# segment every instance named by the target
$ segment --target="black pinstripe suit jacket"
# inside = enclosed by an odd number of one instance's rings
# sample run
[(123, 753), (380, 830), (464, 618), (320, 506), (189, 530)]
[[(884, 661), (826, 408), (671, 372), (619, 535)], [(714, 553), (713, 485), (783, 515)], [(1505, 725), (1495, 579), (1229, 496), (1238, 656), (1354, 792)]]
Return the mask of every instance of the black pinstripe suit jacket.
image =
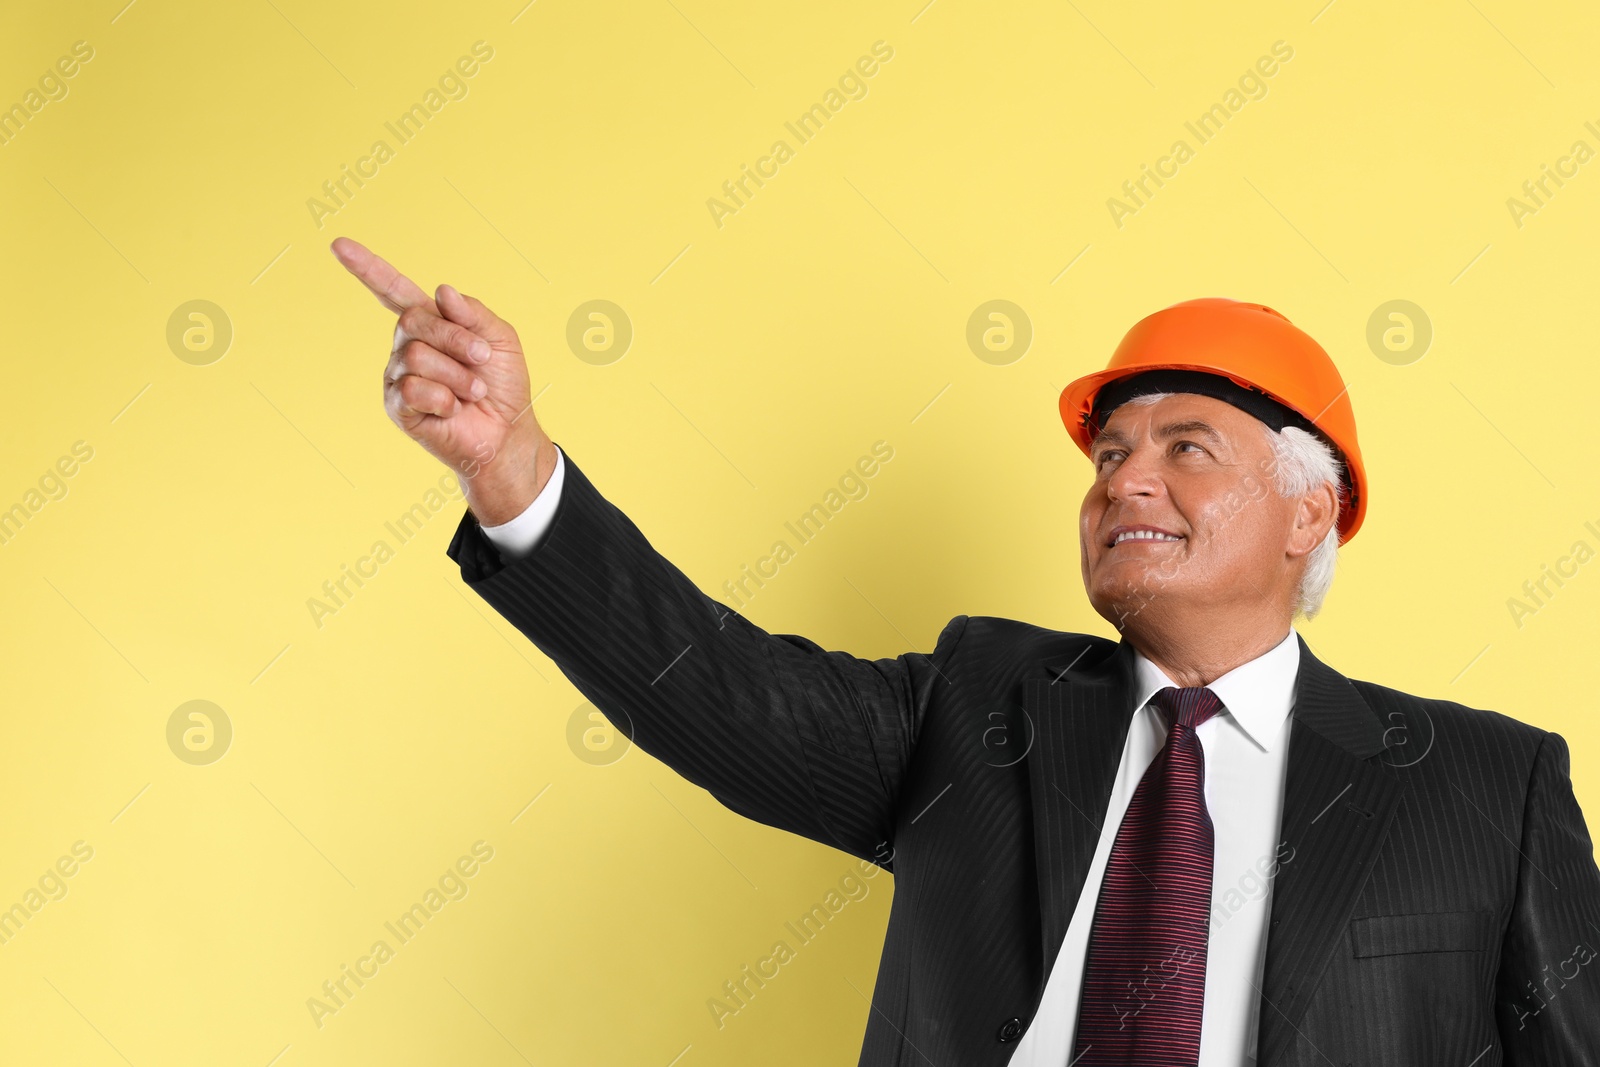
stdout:
[[(505, 563), (468, 511), (447, 550), (468, 585), (555, 662), (572, 683), (641, 747), (738, 813), (878, 863), (895, 874), (895, 893), (860, 1061), (861, 1065), (1005, 1065), (1037, 1008), (1095, 849), (1132, 715), (1131, 646), (997, 618), (957, 616), (944, 627), (932, 652), (867, 661), (790, 634), (769, 634), (701, 592), (587, 478), (568, 452), (563, 492), (549, 529), (529, 556)], [(1261, 1003), (1258, 1062), (1269, 1067), (1569, 1065), (1600, 1064), (1600, 880), (1561, 737), (1508, 717), (1348, 679), (1313, 657), (1302, 640)]]

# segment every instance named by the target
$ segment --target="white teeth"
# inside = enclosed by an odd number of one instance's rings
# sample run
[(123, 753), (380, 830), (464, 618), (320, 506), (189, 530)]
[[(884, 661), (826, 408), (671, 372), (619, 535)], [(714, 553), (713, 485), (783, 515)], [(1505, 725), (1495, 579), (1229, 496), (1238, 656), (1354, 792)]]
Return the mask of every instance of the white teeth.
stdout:
[(1183, 539), (1179, 536), (1167, 534), (1149, 530), (1139, 530), (1137, 531), (1125, 531), (1117, 535), (1113, 543), (1119, 544), (1127, 540), (1139, 539), (1144, 540), (1177, 541)]

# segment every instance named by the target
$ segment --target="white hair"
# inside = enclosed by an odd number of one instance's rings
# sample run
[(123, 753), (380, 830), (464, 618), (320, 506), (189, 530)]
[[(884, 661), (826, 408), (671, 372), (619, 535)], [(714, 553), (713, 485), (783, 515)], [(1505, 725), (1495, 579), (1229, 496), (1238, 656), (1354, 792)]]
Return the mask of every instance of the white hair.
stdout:
[[(1334, 450), (1318, 436), (1294, 426), (1285, 426), (1280, 432), (1260, 423), (1273, 452), (1274, 489), (1285, 499), (1303, 496), (1324, 483), (1333, 484), (1335, 491), (1334, 521), (1327, 534), (1310, 554), (1296, 594), (1296, 612), (1309, 620), (1319, 612), (1333, 579), (1339, 542), (1338, 533), (1340, 501), (1341, 462)], [(1173, 394), (1166, 392), (1139, 395), (1125, 402), (1131, 404), (1150, 404)]]
[(1339, 542), (1338, 535), (1340, 501), (1341, 463), (1332, 448), (1318, 436), (1294, 426), (1287, 426), (1276, 432), (1262, 424), (1275, 452), (1275, 487), (1281, 496), (1288, 498), (1303, 496), (1324, 483), (1334, 486), (1334, 520), (1327, 533), (1309, 556), (1297, 592), (1297, 611), (1309, 620), (1319, 612), (1333, 580)]

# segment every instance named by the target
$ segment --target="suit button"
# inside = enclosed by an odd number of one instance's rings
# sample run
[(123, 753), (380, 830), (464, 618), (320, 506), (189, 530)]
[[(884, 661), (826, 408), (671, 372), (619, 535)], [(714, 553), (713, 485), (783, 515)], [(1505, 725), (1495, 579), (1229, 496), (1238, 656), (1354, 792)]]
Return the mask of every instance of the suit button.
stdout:
[(998, 1040), (1002, 1043), (1010, 1043), (1015, 1041), (1022, 1035), (1024, 1027), (1021, 1019), (1014, 1017), (1004, 1022), (997, 1033)]

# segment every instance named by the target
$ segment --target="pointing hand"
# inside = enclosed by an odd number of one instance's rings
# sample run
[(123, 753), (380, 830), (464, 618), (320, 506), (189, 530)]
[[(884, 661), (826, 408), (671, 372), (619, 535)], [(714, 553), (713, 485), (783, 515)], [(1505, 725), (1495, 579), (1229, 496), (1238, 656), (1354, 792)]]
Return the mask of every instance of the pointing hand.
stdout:
[(480, 301), (441, 284), (434, 298), (380, 257), (347, 236), (333, 240), (330, 250), (399, 319), (383, 381), (384, 406), (392, 422), (459, 475), (474, 515), (483, 525), (496, 525), (520, 514), (539, 492), (555, 466), (555, 447), (532, 414), (527, 362), (515, 330)]

